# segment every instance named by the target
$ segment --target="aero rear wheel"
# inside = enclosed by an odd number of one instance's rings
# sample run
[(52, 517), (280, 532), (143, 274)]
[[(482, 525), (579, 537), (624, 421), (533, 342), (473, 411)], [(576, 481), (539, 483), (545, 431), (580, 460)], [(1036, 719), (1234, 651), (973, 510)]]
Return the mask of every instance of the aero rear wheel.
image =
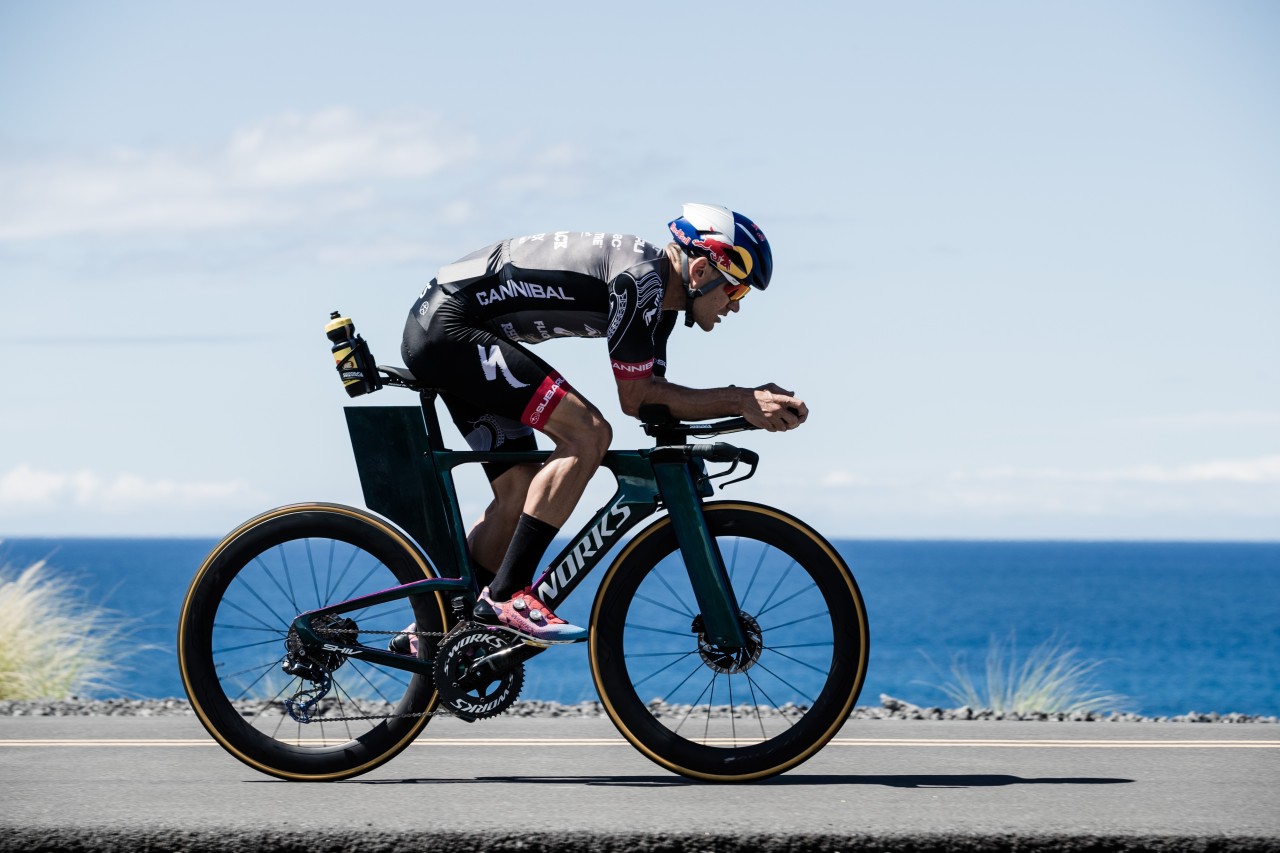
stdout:
[[(286, 714), (284, 702), (312, 683), (282, 672), (291, 622), (299, 613), (435, 575), (415, 546), (386, 522), (366, 512), (336, 505), (307, 504), (280, 508), (249, 521), (219, 543), (196, 574), (179, 619), (178, 651), (184, 685), (199, 719), (219, 743), (241, 761), (265, 773), (290, 780), (323, 781), (345, 778), (374, 769), (406, 747), (426, 724), (438, 698), (430, 678), (347, 658), (331, 672), (332, 689), (310, 712), (314, 721), (303, 724)], [(438, 594), (414, 596), (343, 615), (354, 621), (360, 644), (385, 646), (393, 634), (416, 622), (419, 631), (445, 631), (447, 609)], [(425, 657), (428, 643), (420, 643), (419, 655)]]
[(590, 658), (594, 680), (609, 715), (625, 737), (652, 760), (679, 774), (709, 780), (746, 782), (789, 770), (813, 755), (836, 734), (852, 709), (865, 679), (869, 639), (865, 610), (858, 587), (843, 560), (823, 538), (793, 517), (762, 505), (724, 502), (703, 505), (707, 525), (723, 557), (741, 610), (740, 623), (749, 642), (743, 650), (719, 649), (702, 635), (700, 614), (670, 518), (664, 518), (639, 534), (610, 567), (598, 594), (591, 625)]

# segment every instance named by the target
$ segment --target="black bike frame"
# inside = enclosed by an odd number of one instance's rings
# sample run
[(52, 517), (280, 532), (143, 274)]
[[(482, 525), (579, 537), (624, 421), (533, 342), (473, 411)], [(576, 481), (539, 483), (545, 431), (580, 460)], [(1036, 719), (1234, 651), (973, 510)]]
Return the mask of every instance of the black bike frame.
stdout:
[[(430, 673), (433, 662), (368, 646), (335, 644), (316, 635), (310, 621), (321, 615), (347, 613), (414, 595), (445, 593), (457, 614), (467, 612), (478, 594), (452, 475), (453, 468), (463, 464), (490, 462), (545, 462), (550, 451), (511, 453), (449, 450), (443, 447), (433, 391), (420, 392), (421, 407), (349, 407), (345, 410), (366, 506), (400, 526), (419, 546), (441, 577), (418, 581), (300, 614), (293, 623), (304, 642), (351, 657), (411, 672)], [(700, 501), (713, 493), (702, 458), (717, 458), (700, 446), (677, 444), (636, 451), (608, 451), (601, 464), (614, 474), (618, 488), (613, 496), (576, 535), (533, 584), (540, 598), (549, 604), (562, 602), (628, 532), (662, 508), (669, 513), (710, 641), (723, 648), (734, 649), (744, 646), (738, 606), (715, 539), (708, 533)], [(722, 455), (727, 445), (716, 445)]]

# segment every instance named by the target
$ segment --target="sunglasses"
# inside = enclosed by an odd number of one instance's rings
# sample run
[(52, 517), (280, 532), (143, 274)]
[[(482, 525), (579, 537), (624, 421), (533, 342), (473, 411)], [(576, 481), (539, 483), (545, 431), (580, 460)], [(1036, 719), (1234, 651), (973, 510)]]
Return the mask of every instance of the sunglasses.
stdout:
[(751, 287), (734, 279), (722, 270), (720, 271), (722, 275), (727, 281), (723, 286), (725, 291), (728, 295), (731, 302), (735, 302), (740, 300), (746, 296), (750, 291)]

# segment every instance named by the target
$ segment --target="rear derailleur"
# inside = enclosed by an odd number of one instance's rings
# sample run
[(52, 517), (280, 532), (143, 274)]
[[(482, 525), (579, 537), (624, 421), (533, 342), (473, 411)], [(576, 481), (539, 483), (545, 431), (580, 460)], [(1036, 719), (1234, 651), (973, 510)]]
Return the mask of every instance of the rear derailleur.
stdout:
[[(287, 714), (297, 722), (308, 723), (312, 721), (311, 711), (332, 689), (331, 674), (346, 662), (347, 656), (335, 650), (306, 645), (298, 633), (296, 627), (291, 626), (286, 641), (286, 656), (282, 666), (284, 672), (302, 681), (295, 695), (283, 701)], [(316, 618), (311, 627), (315, 634), (323, 640), (335, 644), (354, 645), (358, 634), (358, 626), (353, 620), (333, 615), (323, 615)]]

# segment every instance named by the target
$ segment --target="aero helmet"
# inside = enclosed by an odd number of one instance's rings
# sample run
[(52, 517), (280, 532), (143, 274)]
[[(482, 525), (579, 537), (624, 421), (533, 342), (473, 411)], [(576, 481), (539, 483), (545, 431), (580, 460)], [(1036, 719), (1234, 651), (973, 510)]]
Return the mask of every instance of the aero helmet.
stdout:
[(723, 206), (697, 203), (685, 203), (682, 208), (682, 215), (669, 223), (669, 230), (686, 255), (706, 257), (731, 281), (762, 290), (767, 289), (772, 273), (772, 256), (770, 247), (761, 229), (748, 218)]

